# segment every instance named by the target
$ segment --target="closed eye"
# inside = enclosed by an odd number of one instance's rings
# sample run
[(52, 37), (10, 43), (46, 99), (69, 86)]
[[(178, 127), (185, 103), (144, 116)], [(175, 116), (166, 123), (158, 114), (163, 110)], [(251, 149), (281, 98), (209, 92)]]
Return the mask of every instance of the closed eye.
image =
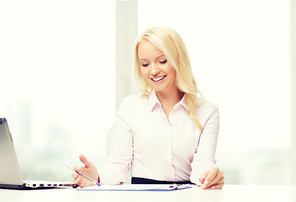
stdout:
[(140, 64), (144, 67), (146, 67), (150, 64)]
[(159, 63), (164, 64), (168, 61), (166, 60), (162, 61)]

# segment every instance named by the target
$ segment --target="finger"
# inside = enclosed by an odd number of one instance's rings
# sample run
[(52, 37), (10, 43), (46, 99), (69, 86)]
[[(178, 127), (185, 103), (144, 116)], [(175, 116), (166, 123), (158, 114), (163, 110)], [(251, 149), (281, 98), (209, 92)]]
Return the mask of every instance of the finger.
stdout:
[(201, 184), (203, 184), (205, 179), (207, 175), (207, 172), (203, 172), (205, 173), (202, 173), (199, 180)]
[(93, 165), (91, 161), (90, 161), (82, 154), (79, 155), (80, 160), (85, 166), (87, 168), (91, 166), (92, 165)]
[(226, 179), (222, 176), (218, 183), (221, 184), (219, 183), (223, 183), (224, 185), (225, 180)]
[(209, 187), (213, 185), (218, 184), (220, 182), (221, 182), (222, 177), (224, 180), (223, 173), (223, 172), (219, 170), (216, 176), (212, 180), (208, 182), (207, 186)]
[(212, 189), (221, 189), (224, 185), (225, 178), (223, 176), (218, 180), (220, 181), (218, 181), (214, 184), (210, 186), (208, 186)]
[(72, 178), (76, 179), (79, 175), (77, 173), (73, 173), (72, 176)]
[(73, 183), (76, 184), (80, 185), (79, 184), (79, 180), (75, 179), (73, 179)]
[(212, 182), (213, 179), (217, 176), (219, 169), (216, 167), (212, 167), (209, 171), (209, 172), (206, 178), (205, 179), (204, 184), (206, 184), (207, 186), (207, 184)]
[(211, 186), (216, 184), (220, 179), (223, 175), (223, 172), (221, 171), (216, 167), (213, 167), (206, 172), (207, 173), (208, 173), (202, 184), (201, 188), (205, 189), (211, 187)]
[(79, 166), (75, 166), (72, 168), (76, 171), (79, 170)]
[(213, 186), (211, 186), (211, 189), (221, 189), (224, 185), (224, 179), (223, 177), (223, 181), (218, 183), (219, 184), (217, 184)]
[(78, 186), (82, 188), (84, 185), (84, 180), (83, 182), (84, 178), (83, 180), (80, 176), (78, 178), (74, 179), (73, 178), (73, 183), (77, 184)]
[(211, 189), (222, 189), (222, 188), (224, 185), (224, 183), (220, 183), (222, 184), (218, 184), (216, 185), (211, 187)]
[(202, 184), (201, 188), (205, 189), (209, 187), (211, 185), (213, 185), (212, 180), (213, 177), (211, 176), (215, 175), (211, 172), (213, 171), (209, 171), (209, 173), (203, 181)]

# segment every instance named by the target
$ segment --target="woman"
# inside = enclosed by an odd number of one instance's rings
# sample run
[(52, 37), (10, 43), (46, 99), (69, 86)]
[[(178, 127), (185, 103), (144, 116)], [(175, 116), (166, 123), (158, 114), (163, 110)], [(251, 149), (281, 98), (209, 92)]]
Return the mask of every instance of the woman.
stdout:
[[(224, 184), (223, 172), (216, 167), (215, 154), (219, 129), (219, 113), (217, 105), (198, 97), (201, 93), (198, 90), (193, 76), (187, 51), (182, 39), (173, 29), (166, 27), (156, 27), (145, 30), (138, 38), (135, 45), (135, 57), (134, 71), (137, 84), (141, 95), (133, 95), (124, 99), (117, 114), (114, 128), (115, 142), (110, 156), (106, 165), (98, 169), (83, 155), (80, 155), (80, 159), (84, 166), (74, 168), (102, 184), (120, 184), (127, 179), (131, 167), (132, 184), (169, 183), (188, 183), (201, 184), (201, 188), (221, 189)], [(81, 187), (93, 185), (75, 173), (73, 173), (73, 181)]]

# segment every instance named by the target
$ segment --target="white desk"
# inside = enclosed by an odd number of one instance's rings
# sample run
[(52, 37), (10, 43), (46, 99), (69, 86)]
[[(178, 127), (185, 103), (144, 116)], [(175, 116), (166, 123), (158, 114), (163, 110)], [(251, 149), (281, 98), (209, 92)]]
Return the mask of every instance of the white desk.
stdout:
[(198, 201), (213, 202), (258, 202), (296, 202), (296, 185), (225, 185), (222, 190), (201, 190), (200, 188), (196, 187), (190, 189), (174, 191), (98, 191), (77, 191), (74, 189), (59, 189), (37, 190), (27, 190), (23, 191), (19, 190), (14, 190), (0, 189), (0, 202), (33, 202), (37, 201), (44, 202), (68, 201), (75, 202), (84, 202), (89, 201), (93, 202), (97, 201), (102, 202), (167, 202), (189, 202), (193, 201), (198, 202)]

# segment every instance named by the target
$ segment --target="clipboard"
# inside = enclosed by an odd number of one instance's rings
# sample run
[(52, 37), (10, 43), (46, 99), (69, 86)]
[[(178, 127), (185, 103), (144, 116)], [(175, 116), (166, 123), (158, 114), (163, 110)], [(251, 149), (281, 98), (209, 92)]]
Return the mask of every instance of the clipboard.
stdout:
[(77, 188), (77, 191), (173, 191), (185, 189), (192, 188), (192, 186), (188, 184), (182, 185), (173, 184), (169, 185), (159, 184), (134, 184), (132, 185), (107, 185), (93, 186), (82, 188)]

